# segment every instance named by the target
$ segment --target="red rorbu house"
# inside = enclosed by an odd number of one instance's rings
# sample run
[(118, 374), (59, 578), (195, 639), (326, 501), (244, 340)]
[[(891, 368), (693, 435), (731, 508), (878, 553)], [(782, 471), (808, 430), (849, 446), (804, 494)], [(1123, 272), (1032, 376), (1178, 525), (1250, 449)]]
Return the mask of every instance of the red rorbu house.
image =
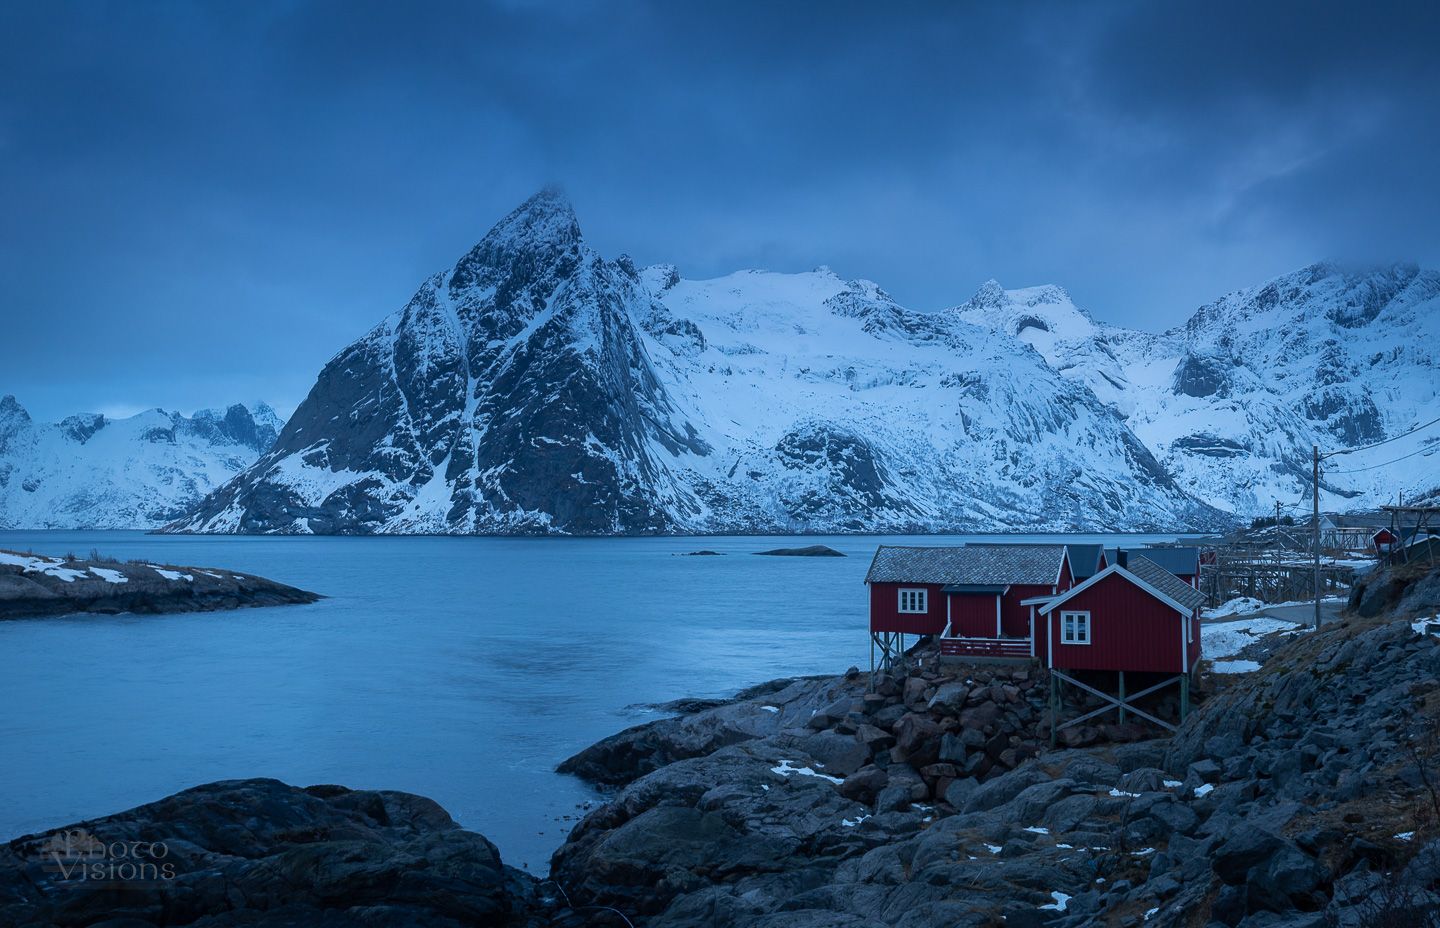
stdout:
[[(1135, 707), (1131, 702), (1178, 681), (1181, 717), (1188, 713), (1189, 682), (1201, 657), (1200, 609), (1205, 600), (1204, 593), (1139, 552), (1129, 552), (1123, 564), (1114, 564), (1041, 605), (1040, 635), (1047, 643), (1042, 660), (1050, 671), (1052, 708), (1058, 719), (1058, 684), (1063, 681), (1104, 699), (1107, 706), (1056, 727), (1056, 731), (1115, 708), (1120, 710), (1122, 722), (1127, 710), (1172, 731), (1175, 727)], [(1117, 673), (1119, 699), (1079, 681), (1071, 674), (1083, 671)], [(1152, 684), (1126, 697), (1126, 673)]]
[[(971, 544), (947, 547), (879, 546), (865, 580), (869, 588), (872, 660), (877, 647), (886, 666), (904, 652), (904, 635), (936, 636), (943, 656), (1022, 659), (1044, 655), (1043, 623), (1037, 628), (1036, 607), (1072, 587), (1074, 579), (1065, 544)], [(1103, 552), (1098, 552), (1095, 563), (1103, 563)]]
[[(1064, 682), (1103, 699), (1105, 706), (1055, 727), (1055, 732), (1117, 708), (1123, 723), (1128, 712), (1172, 730), (1174, 726), (1137, 707), (1134, 702), (1173, 683), (1179, 683), (1181, 717), (1188, 712), (1189, 682), (1201, 657), (1200, 609), (1206, 598), (1198, 589), (1198, 551), (1193, 548), (1163, 548), (1117, 552), (1118, 563), (1096, 545), (972, 544), (958, 547), (879, 547), (868, 572), (873, 671), (876, 648), (885, 667), (904, 653), (905, 635), (935, 636), (942, 659), (1039, 660), (1050, 672), (1053, 718), (1060, 718), (1059, 683)], [(1101, 680), (1118, 682), (1118, 697), (1097, 688)], [(1127, 673), (1140, 688), (1126, 696)], [(1150, 558), (1152, 553), (1166, 561), (1165, 567)]]

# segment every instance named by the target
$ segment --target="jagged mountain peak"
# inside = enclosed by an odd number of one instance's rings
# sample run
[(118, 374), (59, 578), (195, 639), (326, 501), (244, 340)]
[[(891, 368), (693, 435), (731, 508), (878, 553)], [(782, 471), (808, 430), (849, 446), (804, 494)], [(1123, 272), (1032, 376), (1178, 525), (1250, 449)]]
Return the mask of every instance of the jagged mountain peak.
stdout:
[(986, 308), (1000, 308), (1008, 302), (1007, 292), (998, 280), (991, 278), (984, 282), (972, 297), (960, 305), (961, 307)]
[(28, 422), (30, 418), (28, 413), (13, 394), (7, 394), (0, 398), (0, 423), (7, 422), (23, 421)]
[(1390, 307), (1420, 303), (1440, 295), (1440, 272), (1422, 268), (1415, 263), (1365, 264), (1324, 261), (1278, 276), (1257, 286), (1235, 290), (1196, 310), (1184, 328), (1193, 335), (1209, 330), (1221, 330), (1253, 320), (1267, 326), (1282, 318), (1287, 322), (1330, 322), (1346, 330), (1369, 325)]
[(1065, 288), (1051, 284), (1007, 290), (997, 281), (992, 279), (985, 282), (968, 301), (951, 308), (948, 312), (974, 324), (1027, 340), (1036, 333), (1050, 333), (1054, 338), (1071, 339), (1094, 337), (1097, 326), (1089, 313), (1075, 304)]
[(550, 186), (539, 191), (494, 225), (478, 244), (457, 263), (450, 275), (448, 285), (452, 293), (471, 288), (483, 288), (495, 286), (506, 278), (527, 278), (543, 273), (567, 258), (578, 262), (583, 244), (582, 232), (570, 201), (558, 187)]

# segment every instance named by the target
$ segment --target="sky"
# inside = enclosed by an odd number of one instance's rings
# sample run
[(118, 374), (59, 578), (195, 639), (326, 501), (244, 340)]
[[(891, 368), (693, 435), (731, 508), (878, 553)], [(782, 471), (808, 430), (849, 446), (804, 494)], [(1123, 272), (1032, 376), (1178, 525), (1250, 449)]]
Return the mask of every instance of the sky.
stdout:
[(798, 272), (826, 263), (842, 276), (874, 279), (908, 307), (931, 310), (963, 301), (990, 277), (1010, 288), (1057, 282), (1100, 320), (1161, 331), (1218, 296), (1324, 259), (1440, 264), (1440, 5), (1306, 2), (869, 3), (509, 2), (495, 3), (5, 1), (0, 12), (0, 383), (41, 420), (83, 411), (185, 410), (264, 398), (285, 412), (301, 400), (326, 360), (408, 299), (425, 276), (451, 265), (499, 218), (547, 183), (568, 191), (587, 239), (605, 255), (676, 264), (686, 278), (714, 277), (748, 266)]

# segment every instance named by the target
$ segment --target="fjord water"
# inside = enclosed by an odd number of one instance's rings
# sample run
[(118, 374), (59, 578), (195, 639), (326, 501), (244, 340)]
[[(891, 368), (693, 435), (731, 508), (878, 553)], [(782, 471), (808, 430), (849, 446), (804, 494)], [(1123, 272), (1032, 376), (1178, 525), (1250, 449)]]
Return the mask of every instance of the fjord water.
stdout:
[[(657, 717), (646, 705), (688, 696), (721, 696), (767, 679), (869, 666), (864, 574), (877, 543), (949, 544), (979, 537), (712, 537), (584, 539), (157, 536), (134, 532), (7, 532), (0, 532), (0, 548), (56, 555), (89, 553), (158, 563), (233, 568), (319, 592), (328, 597), (315, 605), (159, 616), (81, 616), (0, 622), (0, 689), (8, 711), (0, 719), (0, 840), (130, 808), (203, 782), (263, 775), (302, 785), (325, 783), (416, 792), (439, 801), (458, 821), (495, 841), (507, 862), (541, 873), (591, 790), (552, 768), (571, 753), (624, 727)], [(757, 550), (824, 543), (847, 554), (845, 558), (757, 557)], [(1133, 544), (1175, 537), (1086, 535), (1063, 540)], [(724, 557), (678, 556), (701, 548), (722, 552)], [(1004, 540), (1062, 540), (1037, 534)]]

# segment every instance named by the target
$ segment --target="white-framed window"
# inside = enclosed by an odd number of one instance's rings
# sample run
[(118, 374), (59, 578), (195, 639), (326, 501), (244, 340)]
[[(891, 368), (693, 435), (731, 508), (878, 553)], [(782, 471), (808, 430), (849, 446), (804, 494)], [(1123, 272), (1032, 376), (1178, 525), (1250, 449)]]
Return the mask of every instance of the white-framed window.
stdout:
[(922, 614), (928, 612), (928, 591), (923, 588), (903, 588), (898, 591), (898, 609), (899, 613)]
[(1090, 612), (1068, 611), (1062, 611), (1060, 618), (1061, 628), (1061, 643), (1071, 645), (1089, 645), (1091, 641)]

